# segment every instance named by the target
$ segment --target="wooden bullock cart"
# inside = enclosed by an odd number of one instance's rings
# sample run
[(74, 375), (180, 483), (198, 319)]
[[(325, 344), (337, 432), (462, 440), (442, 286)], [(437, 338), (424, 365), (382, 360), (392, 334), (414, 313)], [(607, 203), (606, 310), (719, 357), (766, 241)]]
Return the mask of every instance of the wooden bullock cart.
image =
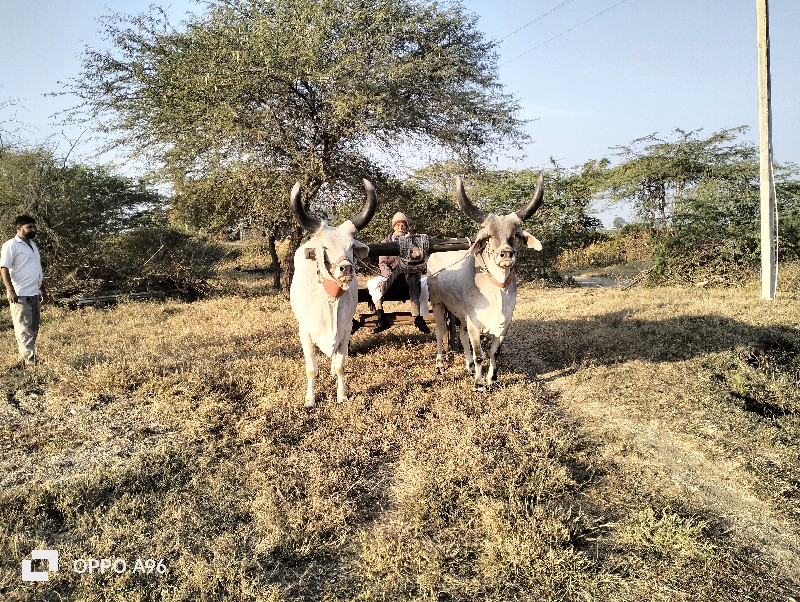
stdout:
[[(470, 248), (472, 242), (467, 238), (452, 238), (448, 239), (429, 239), (428, 254), (451, 251), (465, 251)], [(368, 304), (370, 311), (366, 313), (360, 313), (354, 318), (360, 327), (374, 328), (377, 322), (377, 315), (369, 292), (366, 287), (360, 287), (358, 291), (358, 302)], [(405, 279), (399, 279), (384, 293), (383, 300), (404, 302), (409, 301), (410, 296)], [(399, 244), (395, 242), (387, 243), (370, 243), (368, 257), (388, 256), (398, 256), (400, 252)], [(384, 311), (384, 315), (391, 326), (398, 325), (414, 325), (414, 318), (410, 311)], [(456, 321), (447, 312), (448, 346), (453, 347), (458, 344)], [(425, 319), (433, 332), (435, 320), (432, 311)]]

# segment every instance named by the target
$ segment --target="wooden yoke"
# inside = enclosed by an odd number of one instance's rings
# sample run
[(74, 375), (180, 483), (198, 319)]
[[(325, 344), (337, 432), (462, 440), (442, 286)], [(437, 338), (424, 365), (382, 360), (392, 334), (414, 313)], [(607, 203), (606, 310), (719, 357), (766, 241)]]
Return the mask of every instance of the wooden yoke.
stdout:
[[(429, 253), (465, 250), (469, 249), (472, 243), (469, 238), (452, 238), (448, 239), (431, 239), (430, 244)], [(372, 257), (381, 256), (397, 256), (399, 253), (399, 246), (397, 242), (390, 242), (388, 243), (381, 243), (369, 244), (369, 249), (368, 256)]]
[[(429, 253), (443, 252), (465, 250), (469, 249), (473, 241), (467, 238), (452, 238), (448, 239), (431, 239)], [(388, 243), (372, 243), (368, 245), (369, 248), (368, 257), (389, 256), (397, 256), (399, 253), (399, 246), (397, 242), (390, 242)], [(305, 259), (316, 260), (315, 250), (308, 247), (305, 251)]]

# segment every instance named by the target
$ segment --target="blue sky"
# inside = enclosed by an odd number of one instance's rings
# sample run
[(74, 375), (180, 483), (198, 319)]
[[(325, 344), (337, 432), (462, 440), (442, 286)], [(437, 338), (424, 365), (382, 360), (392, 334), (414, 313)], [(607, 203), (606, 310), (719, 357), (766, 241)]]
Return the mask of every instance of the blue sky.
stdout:
[[(566, 167), (607, 156), (614, 158), (611, 148), (655, 132), (667, 136), (676, 128), (710, 133), (729, 126), (750, 125), (749, 139), (758, 141), (756, 0), (467, 0), (463, 5), (479, 16), (478, 26), (490, 39), (505, 40), (498, 45), (501, 82), (520, 100), (533, 142), (518, 161), (500, 160), (498, 167), (545, 167), (551, 156)], [(49, 116), (74, 103), (69, 97), (44, 98), (43, 94), (61, 90), (60, 82), (79, 75), (83, 46), (103, 47), (97, 18), (112, 11), (135, 13), (145, 10), (150, 0), (0, 0), (0, 103), (14, 100), (18, 106), (0, 108), (0, 119), (8, 129), (10, 117), (28, 126), (27, 141), (40, 142), (48, 139), (66, 149), (61, 126)], [(800, 163), (800, 0), (772, 0), (770, 6), (773, 130), (774, 161)], [(188, 10), (198, 10), (198, 6), (185, 0), (163, 3), (176, 24)], [(73, 159), (88, 151), (79, 147)], [(73, 140), (80, 132), (67, 131)]]
[[(749, 124), (751, 140), (758, 141), (756, 0), (624, 0), (574, 0), (506, 39), (501, 45), (500, 78), (523, 102), (526, 117), (534, 120), (528, 130), (536, 142), (530, 147), (526, 163), (543, 166), (551, 155), (567, 166), (611, 154), (609, 147), (626, 144), (639, 137), (656, 132), (666, 135), (677, 128), (711, 133), (723, 128)], [(770, 21), (774, 160), (800, 163), (800, 41), (800, 3), (796, 0), (771, 0)], [(492, 37), (499, 39), (560, 4), (561, 0), (536, 1), (506, 0), (499, 2), (472, 0), (465, 4), (481, 16), (479, 25)]]

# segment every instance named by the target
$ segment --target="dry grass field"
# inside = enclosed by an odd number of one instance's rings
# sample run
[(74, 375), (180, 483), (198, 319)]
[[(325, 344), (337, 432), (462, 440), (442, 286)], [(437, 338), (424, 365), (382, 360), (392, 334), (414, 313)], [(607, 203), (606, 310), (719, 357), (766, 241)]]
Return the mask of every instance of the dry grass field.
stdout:
[[(334, 381), (322, 359), (318, 407), (303, 410), (304, 367), (294, 319), (283, 297), (243, 283), (226, 282), (226, 294), (193, 303), (123, 303), (113, 309), (45, 310), (40, 347), (42, 367), (31, 373), (13, 365), (13, 335), (3, 318), (0, 422), (0, 599), (11, 601), (467, 601), (471, 600), (800, 601), (800, 296), (795, 285), (770, 304), (754, 290), (521, 287), (513, 330), (501, 352), (499, 384), (485, 395), (475, 395), (458, 356), (443, 375), (435, 374), (433, 337), (402, 326), (377, 336), (363, 330), (354, 334), (349, 365), (350, 401), (336, 404)], [(20, 568), (33, 549), (57, 549), (60, 569), (45, 582), (22, 582)], [(91, 565), (89, 559), (109, 559), (112, 568)]]

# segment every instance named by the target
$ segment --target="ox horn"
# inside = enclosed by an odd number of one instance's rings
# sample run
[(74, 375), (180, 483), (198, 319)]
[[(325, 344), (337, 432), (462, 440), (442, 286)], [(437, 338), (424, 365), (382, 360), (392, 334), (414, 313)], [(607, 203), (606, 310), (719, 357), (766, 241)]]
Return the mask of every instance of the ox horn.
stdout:
[(522, 222), (533, 214), (538, 209), (542, 202), (543, 198), (543, 175), (541, 171), (537, 177), (536, 188), (533, 197), (527, 206), (517, 211), (516, 214)]
[(362, 230), (372, 218), (375, 212), (377, 205), (377, 199), (374, 186), (365, 178), (363, 182), (366, 192), (366, 201), (364, 206), (360, 213), (351, 219), (351, 221), (357, 230)]
[(475, 207), (468, 198), (464, 190), (463, 183), (460, 176), (456, 176), (456, 190), (458, 202), (460, 207), (465, 214), (479, 224), (483, 224), (486, 218), (489, 214)]
[(290, 202), (293, 213), (296, 219), (303, 228), (312, 233), (316, 232), (322, 224), (322, 220), (308, 214), (303, 205), (300, 194), (301, 184), (298, 180), (292, 189), (290, 196)]

